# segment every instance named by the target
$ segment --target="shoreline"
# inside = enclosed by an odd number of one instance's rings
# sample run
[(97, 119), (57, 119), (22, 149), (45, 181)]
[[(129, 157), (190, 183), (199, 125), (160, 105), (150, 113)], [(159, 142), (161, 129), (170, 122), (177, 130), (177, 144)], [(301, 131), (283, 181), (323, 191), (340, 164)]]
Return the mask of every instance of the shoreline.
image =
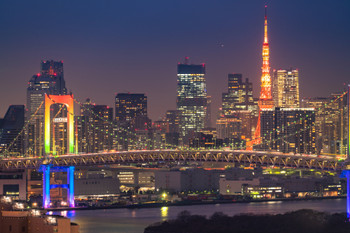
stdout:
[(323, 197), (301, 198), (282, 198), (270, 199), (248, 200), (241, 200), (237, 201), (227, 200), (215, 200), (193, 201), (182, 201), (173, 203), (167, 202), (146, 203), (140, 204), (136, 204), (119, 206), (115, 205), (99, 207), (84, 207), (64, 208), (66, 207), (60, 208), (56, 208), (44, 209), (40, 208), (40, 210), (53, 211), (64, 211), (89, 210), (112, 209), (131, 209), (152, 208), (156, 208), (174, 206), (184, 206), (203, 205), (228, 204), (243, 203), (266, 202), (271, 202), (280, 201), (284, 202), (289, 201), (303, 201), (324, 200), (343, 199), (347, 196), (338, 196), (336, 197)]

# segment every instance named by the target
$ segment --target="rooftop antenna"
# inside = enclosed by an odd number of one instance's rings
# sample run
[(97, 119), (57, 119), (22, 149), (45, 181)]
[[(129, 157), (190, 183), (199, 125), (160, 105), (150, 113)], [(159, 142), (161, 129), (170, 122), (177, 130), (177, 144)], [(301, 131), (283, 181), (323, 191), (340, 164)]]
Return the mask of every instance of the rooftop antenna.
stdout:
[(188, 58), (186, 55), (184, 64), (188, 65), (189, 60), (189, 56)]

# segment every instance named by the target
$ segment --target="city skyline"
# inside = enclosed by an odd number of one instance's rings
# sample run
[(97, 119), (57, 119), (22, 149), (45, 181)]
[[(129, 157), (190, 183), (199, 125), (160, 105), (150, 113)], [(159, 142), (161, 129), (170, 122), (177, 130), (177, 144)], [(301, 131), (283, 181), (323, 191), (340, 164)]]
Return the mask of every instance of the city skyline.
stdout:
[[(206, 63), (208, 94), (213, 97), (213, 115), (221, 104), (220, 95), (225, 89), (227, 73), (241, 73), (252, 81), (254, 96), (258, 97), (260, 90), (261, 44), (263, 40), (263, 10), (264, 4), (257, 1), (246, 3), (240, 1), (235, 4), (224, 1), (220, 4), (214, 4), (204, 1), (202, 5), (190, 4), (187, 9), (182, 2), (172, 5), (164, 3), (152, 10), (153, 4), (140, 3), (135, 9), (135, 13), (128, 15), (123, 14), (120, 9), (132, 7), (127, 3), (118, 7), (113, 3), (105, 1), (99, 4), (88, 2), (80, 9), (77, 3), (63, 2), (57, 5), (48, 3), (55, 15), (47, 22), (41, 19), (47, 14), (40, 2), (34, 3), (1, 3), (0, 25), (5, 36), (0, 41), (3, 47), (0, 59), (3, 65), (0, 72), (3, 82), (0, 89), (1, 104), (0, 115), (4, 115), (9, 105), (25, 104), (25, 89), (29, 78), (40, 70), (39, 62), (46, 59), (64, 60), (66, 82), (68, 87), (81, 102), (88, 97), (98, 104), (113, 106), (115, 92), (145, 93), (149, 101), (149, 115), (152, 120), (158, 120), (168, 110), (176, 108), (176, 64), (183, 61), (184, 56), (189, 56), (194, 64)], [(346, 80), (349, 46), (344, 46), (350, 36), (350, 32), (343, 30), (350, 17), (345, 14), (350, 7), (349, 3), (322, 1), (315, 8), (311, 9), (312, 4), (299, 1), (284, 3), (270, 1), (268, 4), (271, 69), (288, 68), (298, 68), (300, 73), (300, 89), (301, 97), (327, 96), (331, 93), (341, 91)], [(43, 14), (33, 15), (24, 22), (24, 17), (28, 16), (27, 9), (35, 9)], [(194, 9), (194, 16), (189, 14), (185, 21), (176, 12), (188, 13)], [(201, 20), (195, 19), (203, 12), (212, 15)], [(96, 12), (96, 17), (84, 16), (83, 9), (88, 13)], [(181, 39), (181, 33), (190, 33), (188, 39)], [(120, 14), (120, 23), (115, 16), (115, 8)], [(232, 9), (233, 16), (222, 14)], [(310, 18), (311, 10), (320, 13)], [(142, 29), (142, 19), (149, 27)], [(51, 30), (64, 33), (54, 33), (56, 37), (51, 36)], [(88, 36), (91, 31), (99, 34)], [(114, 26), (120, 30), (113, 33)], [(19, 29), (24, 37), (16, 33)], [(149, 17), (155, 12), (160, 14)], [(23, 56), (30, 52), (31, 56)], [(91, 87), (96, 91), (91, 93)], [(331, 76), (332, 82), (327, 81)], [(304, 22), (301, 26), (298, 22)]]
[[(44, 1), (0, 0), (0, 83), (0, 233), (23, 232), (137, 232), (153, 233), (170, 232), (227, 232), (245, 230), (251, 232), (303, 231), (342, 232), (350, 230), (350, 81), (347, 76), (350, 71), (350, 29), (350, 1), (278, 1), (211, 0), (145, 1), (79, 0)], [(229, 218), (234, 221), (239, 224), (228, 223)]]

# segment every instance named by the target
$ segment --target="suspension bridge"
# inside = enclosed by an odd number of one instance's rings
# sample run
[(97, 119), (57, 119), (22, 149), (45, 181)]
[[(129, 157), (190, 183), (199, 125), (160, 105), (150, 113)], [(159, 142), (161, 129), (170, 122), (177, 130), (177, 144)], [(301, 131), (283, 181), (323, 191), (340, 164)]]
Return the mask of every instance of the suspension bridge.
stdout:
[[(73, 98), (73, 95), (62, 95), (58, 96), (50, 95), (45, 95), (45, 101), (38, 108), (26, 123), (20, 133), (24, 133), (31, 119), (44, 107), (43, 154), (35, 156), (28, 154), (17, 156), (12, 156), (9, 154), (11, 147), (17, 140), (18, 136), (10, 144), (0, 160), (0, 171), (7, 171), (23, 169), (34, 169), (43, 172), (43, 204), (44, 208), (50, 208), (50, 189), (61, 187), (67, 189), (67, 199), (70, 207), (74, 207), (74, 171), (75, 167), (86, 167), (98, 165), (151, 163), (163, 162), (204, 163), (202, 162), (220, 163), (226, 163), (238, 167), (286, 168), (311, 169), (322, 171), (329, 171), (339, 173), (347, 167), (344, 161), (335, 156), (326, 156), (262, 151), (246, 150), (206, 149), (205, 150), (190, 148), (175, 149), (175, 146), (164, 143), (157, 149), (150, 150), (149, 144), (142, 141), (136, 141), (136, 134), (123, 128), (117, 128), (122, 131), (130, 138), (124, 138), (116, 134), (110, 133), (110, 135), (120, 140), (126, 140), (137, 148), (145, 148), (140, 150), (118, 151), (110, 151), (95, 153), (79, 153), (77, 149), (78, 140), (74, 125), (74, 103), (78, 103), (82, 108), (84, 105)], [(52, 127), (54, 126), (53, 121), (57, 114), (53, 117), (51, 111), (51, 104), (62, 104), (59, 112), (66, 106), (67, 117), (67, 121), (66, 153), (59, 156), (55, 150)], [(50, 174), (53, 172), (67, 172), (67, 184), (56, 185), (50, 184)], [(92, 113), (97, 118), (115, 127), (115, 125), (92, 111)], [(103, 132), (104, 128), (96, 129)], [(270, 142), (259, 142), (261, 143), (272, 143)]]

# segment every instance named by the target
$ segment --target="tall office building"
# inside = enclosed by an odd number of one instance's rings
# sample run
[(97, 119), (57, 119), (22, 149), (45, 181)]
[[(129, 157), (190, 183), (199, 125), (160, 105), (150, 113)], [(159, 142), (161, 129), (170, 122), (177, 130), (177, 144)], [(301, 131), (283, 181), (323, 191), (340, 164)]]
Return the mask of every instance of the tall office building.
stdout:
[(4, 119), (1, 119), (0, 124), (0, 154), (18, 155), (22, 155), (24, 153), (23, 134), (20, 134), (24, 126), (24, 118), (25, 112), (24, 105), (10, 105), (5, 115)]
[(235, 117), (225, 117), (217, 120), (216, 126), (217, 134), (217, 138), (222, 139), (240, 139), (241, 137), (241, 129), (242, 121), (239, 119)]
[(199, 65), (189, 65), (186, 57), (186, 62), (183, 64), (178, 64), (177, 69), (177, 109), (179, 112), (179, 128), (180, 136), (183, 144), (188, 144), (188, 140), (194, 132), (198, 132), (205, 127), (205, 120), (207, 112), (207, 94), (205, 77), (205, 64)]
[(115, 120), (116, 120), (118, 124), (123, 124), (127, 123), (130, 125), (135, 126), (136, 123), (137, 125), (137, 121), (148, 118), (147, 117), (147, 96), (143, 94), (120, 93), (116, 95), (115, 100)]
[[(26, 143), (25, 150), (27, 154), (34, 155), (43, 155), (43, 149), (42, 151), (44, 140), (43, 134), (44, 114), (44, 109), (43, 105), (39, 110), (40, 105), (44, 102), (45, 94), (62, 95), (67, 94), (67, 90), (65, 86), (65, 82), (63, 72), (63, 61), (58, 61), (49, 60), (47, 61), (41, 61), (41, 69), (40, 73), (32, 76), (28, 83), (27, 94), (27, 106), (26, 118), (29, 123), (28, 128), (26, 132), (26, 136), (25, 143)], [(65, 108), (62, 111), (61, 106), (53, 105), (52, 117), (59, 117), (63, 116), (66, 111)], [(65, 123), (61, 123), (61, 126)]]
[(247, 78), (244, 82), (243, 79), (242, 74), (228, 74), (228, 92), (222, 94), (222, 112), (224, 116), (232, 116), (238, 111), (244, 110), (257, 111), (257, 105), (254, 103), (252, 83)]
[(212, 98), (211, 96), (207, 96), (207, 108), (205, 122), (205, 128), (211, 128), (211, 127), (212, 122), (211, 124), (212, 117), (211, 110)]
[[(240, 122), (240, 127), (234, 127), (235, 130), (239, 129), (239, 131), (234, 134), (236, 139), (251, 139), (254, 132), (257, 120), (258, 110), (258, 106), (256, 102), (253, 97), (253, 92), (252, 83), (247, 79), (243, 80), (242, 74), (228, 74), (228, 91), (222, 94), (222, 110), (219, 118), (216, 123), (217, 127), (221, 127), (218, 131), (218, 135), (222, 136), (223, 135), (228, 135), (224, 133), (219, 133), (219, 131), (223, 131), (231, 132), (232, 128), (230, 124), (232, 123), (234, 118)], [(230, 135), (229, 139), (233, 139)]]
[(49, 76), (53, 79), (55, 80), (55, 88), (54, 92), (56, 92), (59, 94), (67, 94), (67, 92), (64, 78), (63, 65), (63, 61), (59, 61), (47, 60), (46, 61), (42, 61), (41, 66), (41, 74), (44, 76)]
[(63, 61), (58, 62), (56, 61), (50, 60), (48, 61), (41, 61), (41, 72), (37, 74), (32, 76), (32, 77), (28, 83), (27, 94), (27, 100), (28, 116), (32, 116), (44, 99), (44, 94), (63, 95), (68, 93), (65, 86), (65, 82), (63, 74)]
[(307, 108), (314, 108), (316, 116), (315, 118), (316, 138), (316, 143), (317, 153), (334, 154), (341, 154), (345, 155), (347, 150), (347, 123), (348, 119), (347, 112), (347, 95), (343, 94), (333, 94), (327, 98), (323, 97), (307, 98), (302, 99), (301, 103), (302, 107)]
[(256, 147), (259, 149), (270, 151), (278, 151), (288, 153), (292, 152), (295, 153), (315, 154), (316, 150), (315, 118), (315, 112), (313, 108), (298, 108), (294, 109), (286, 108), (276, 108), (272, 109), (264, 109), (260, 111), (261, 123), (261, 144)]
[(93, 104), (88, 98), (81, 109), (81, 116), (76, 118), (78, 127), (78, 147), (79, 152), (91, 153), (95, 153), (100, 151), (114, 149), (113, 140), (114, 136), (113, 131), (113, 109), (108, 106), (104, 105), (99, 105)]
[(274, 70), (272, 80), (273, 85), (273, 89), (272, 93), (275, 107), (290, 108), (300, 108), (299, 93), (299, 73), (297, 69), (292, 69), (286, 70), (280, 69), (278, 70)]
[(168, 128), (166, 132), (166, 143), (172, 145), (178, 145), (179, 143), (179, 111), (175, 110), (168, 110), (166, 113), (165, 120), (168, 124)]

